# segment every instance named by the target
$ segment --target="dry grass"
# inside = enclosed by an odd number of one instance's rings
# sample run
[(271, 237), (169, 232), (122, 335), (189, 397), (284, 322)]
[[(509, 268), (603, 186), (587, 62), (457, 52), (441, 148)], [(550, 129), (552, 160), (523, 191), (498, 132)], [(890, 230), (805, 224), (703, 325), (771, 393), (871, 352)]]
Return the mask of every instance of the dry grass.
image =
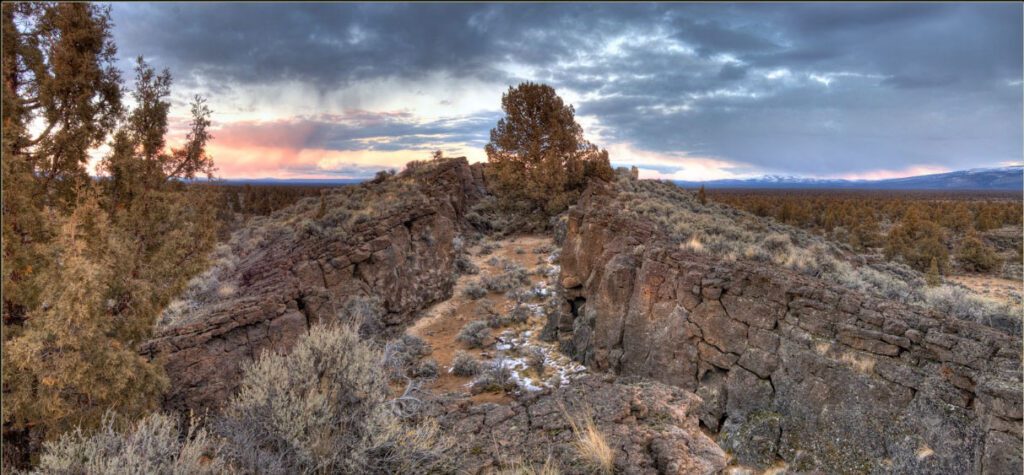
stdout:
[(560, 475), (560, 471), (554, 459), (549, 455), (544, 464), (538, 468), (533, 465), (517, 460), (500, 469), (495, 472), (496, 475)]
[(38, 465), (33, 473), (103, 473), (211, 474), (228, 473), (229, 468), (220, 454), (222, 443), (199, 426), (198, 419), (189, 420), (185, 426), (174, 417), (160, 413), (153, 413), (137, 421), (131, 422), (109, 412), (104, 418), (99, 429), (88, 433), (79, 428), (61, 435), (58, 439), (46, 443)]
[(593, 419), (592, 413), (587, 407), (578, 416), (572, 416), (560, 400), (559, 404), (564, 415), (569, 422), (576, 440), (573, 445), (580, 456), (590, 464), (596, 473), (611, 474), (614, 470), (615, 453), (606, 440), (603, 433), (598, 429)]

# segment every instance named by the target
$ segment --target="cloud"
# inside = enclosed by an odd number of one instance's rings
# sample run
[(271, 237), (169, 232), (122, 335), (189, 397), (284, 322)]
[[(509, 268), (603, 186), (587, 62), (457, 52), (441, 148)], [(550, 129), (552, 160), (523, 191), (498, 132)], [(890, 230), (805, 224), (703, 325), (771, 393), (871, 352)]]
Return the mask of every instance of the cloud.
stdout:
[(477, 141), (482, 126), (485, 130), (492, 122), (490, 117), (483, 116), (420, 122), (409, 114), (400, 112), (382, 113), (357, 111), (347, 114), (333, 114), (268, 121), (246, 121), (223, 124), (215, 130), (210, 149), (223, 175), (234, 177), (261, 177), (275, 175), (292, 177), (343, 176), (349, 178), (367, 177), (384, 168), (398, 168), (407, 161), (426, 158), (434, 150), (440, 149), (450, 156), (466, 156), (472, 161), (483, 161), (482, 147)]
[[(377, 160), (401, 160), (433, 147), (463, 150), (480, 160), (489, 129), (500, 115), (500, 97), (508, 86), (527, 79), (551, 84), (574, 105), (590, 139), (629, 157), (612, 157), (613, 161), (633, 162), (639, 150), (660, 157), (650, 173), (668, 173), (673, 167), (697, 174), (775, 173), (849, 176), (926, 166), (953, 170), (1019, 160), (1022, 144), (1022, 7), (1018, 4), (588, 4), (206, 4), (114, 3), (115, 37), (124, 61), (143, 53), (156, 67), (169, 67), (176, 76), (174, 118), (180, 122), (187, 98), (196, 92), (209, 95), (223, 155), (221, 171), (242, 169), (224, 161), (239, 158), (251, 171), (255, 160), (227, 149), (267, 150), (266, 164), (279, 160), (281, 173), (317, 171), (303, 166), (340, 154), (373, 153)], [(705, 157), (707, 169), (693, 168), (692, 157)], [(289, 169), (286, 160), (308, 160)]]

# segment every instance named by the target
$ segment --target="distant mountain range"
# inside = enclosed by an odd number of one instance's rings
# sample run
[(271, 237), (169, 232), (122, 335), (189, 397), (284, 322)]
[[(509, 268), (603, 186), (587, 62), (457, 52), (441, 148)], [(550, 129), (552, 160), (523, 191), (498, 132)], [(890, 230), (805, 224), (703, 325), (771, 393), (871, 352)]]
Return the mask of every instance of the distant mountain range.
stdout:
[(674, 181), (681, 186), (691, 188), (703, 185), (707, 188), (716, 188), (811, 189), (818, 188), (902, 190), (1024, 190), (1024, 166), (1011, 166), (999, 168), (982, 168), (901, 178), (877, 180), (822, 179), (788, 176), (769, 175), (758, 178), (713, 180), (701, 182), (693, 181)]
[[(862, 180), (824, 179), (793, 176), (767, 175), (759, 178), (700, 181), (673, 181), (678, 185), (689, 188), (695, 188), (703, 185), (708, 188), (809, 189), (871, 189), (894, 190), (1024, 190), (1024, 166), (1011, 166), (999, 168), (982, 168), (927, 175), (881, 180)], [(245, 179), (222, 179), (223, 183), (234, 185), (312, 186), (336, 186), (360, 183), (366, 179), (290, 179), (268, 178), (249, 178)]]

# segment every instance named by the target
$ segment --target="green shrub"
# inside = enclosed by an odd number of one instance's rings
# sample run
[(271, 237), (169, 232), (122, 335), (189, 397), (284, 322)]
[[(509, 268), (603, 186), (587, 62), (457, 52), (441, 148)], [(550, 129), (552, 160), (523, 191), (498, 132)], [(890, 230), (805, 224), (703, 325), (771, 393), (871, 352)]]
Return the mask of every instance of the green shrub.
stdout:
[(958, 262), (964, 270), (979, 272), (987, 272), (992, 270), (997, 267), (1001, 262), (991, 247), (987, 245), (975, 234), (970, 234), (961, 241), (956, 257)]

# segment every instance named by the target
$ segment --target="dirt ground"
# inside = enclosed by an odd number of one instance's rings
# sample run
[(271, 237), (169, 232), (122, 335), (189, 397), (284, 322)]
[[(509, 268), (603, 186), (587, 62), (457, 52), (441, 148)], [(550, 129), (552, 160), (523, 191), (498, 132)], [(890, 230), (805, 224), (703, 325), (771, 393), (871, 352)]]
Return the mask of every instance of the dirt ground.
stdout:
[[(455, 339), (466, 323), (486, 318), (489, 313), (508, 314), (515, 305), (505, 294), (490, 293), (476, 301), (464, 295), (465, 288), (485, 275), (499, 275), (505, 271), (494, 264), (509, 261), (523, 267), (529, 274), (530, 283), (528, 287), (544, 286), (555, 277), (538, 274), (535, 270), (542, 265), (549, 265), (552, 257), (547, 250), (540, 252), (535, 251), (552, 248), (551, 238), (544, 236), (519, 236), (499, 241), (485, 241), (468, 249), (470, 259), (481, 271), (475, 275), (461, 275), (456, 283), (452, 298), (437, 304), (425, 311), (425, 315), (406, 331), (410, 334), (423, 338), (432, 348), (431, 357), (438, 361), (439, 375), (424, 388), (437, 394), (452, 393), (468, 393), (472, 378), (457, 376), (450, 372), (456, 351), (463, 350), (483, 362), (491, 361), (500, 354), (508, 352), (507, 344), (500, 344), (506, 340), (528, 345), (550, 345), (535, 339), (544, 324), (542, 316), (533, 315), (523, 324), (492, 330), (490, 339), (481, 348), (471, 349)], [(509, 402), (512, 398), (503, 393), (482, 393), (470, 397), (475, 402)], [(542, 380), (558, 368), (558, 362), (550, 361), (544, 375), (530, 375), (524, 381)], [(491, 252), (481, 256), (481, 250), (486, 242), (498, 247)], [(546, 352), (552, 360), (561, 359), (556, 351)], [(532, 305), (540, 305), (534, 299)]]
[(946, 280), (963, 285), (975, 293), (987, 297), (1003, 302), (1020, 303), (1022, 295), (1024, 297), (1024, 282), (1017, 280), (1007, 279), (985, 275), (956, 275), (952, 276), (947, 276)]

